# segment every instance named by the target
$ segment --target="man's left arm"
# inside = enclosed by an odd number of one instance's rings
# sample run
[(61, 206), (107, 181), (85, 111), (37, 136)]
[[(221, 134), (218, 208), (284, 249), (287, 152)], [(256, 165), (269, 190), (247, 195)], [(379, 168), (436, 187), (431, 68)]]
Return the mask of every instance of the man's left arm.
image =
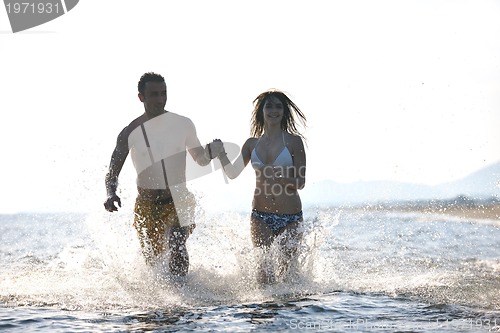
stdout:
[(205, 166), (209, 164), (211, 160), (209, 157), (209, 153), (206, 148), (201, 147), (200, 143), (198, 147), (188, 149), (189, 152), (192, 157), (196, 162), (198, 164), (202, 166)]
[(187, 129), (186, 142), (186, 146), (190, 154), (195, 162), (200, 165), (204, 166), (208, 165), (215, 156), (208, 144), (205, 148), (202, 147), (197, 135), (196, 129), (192, 121), (189, 121), (189, 125)]

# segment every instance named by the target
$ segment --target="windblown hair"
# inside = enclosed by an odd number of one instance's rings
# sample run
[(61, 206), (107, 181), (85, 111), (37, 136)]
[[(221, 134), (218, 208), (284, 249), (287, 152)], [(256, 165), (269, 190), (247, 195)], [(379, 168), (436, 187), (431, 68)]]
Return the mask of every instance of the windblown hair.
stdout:
[(296, 124), (296, 117), (305, 129), (306, 125), (306, 117), (298, 107), (290, 99), (284, 92), (273, 89), (262, 93), (253, 101), (254, 109), (252, 113), (251, 128), (250, 133), (252, 137), (260, 137), (264, 131), (264, 118), (263, 109), (266, 102), (269, 98), (274, 97), (278, 99), (283, 104), (284, 110), (283, 117), (281, 123), (281, 128), (282, 130), (292, 134), (297, 135), (304, 139), (303, 135), (298, 130)]
[(157, 74), (153, 72), (148, 72), (144, 74), (143, 74), (140, 79), (138, 83), (138, 92), (142, 95), (144, 95), (146, 83), (149, 82), (165, 82), (164, 77), (159, 74)]

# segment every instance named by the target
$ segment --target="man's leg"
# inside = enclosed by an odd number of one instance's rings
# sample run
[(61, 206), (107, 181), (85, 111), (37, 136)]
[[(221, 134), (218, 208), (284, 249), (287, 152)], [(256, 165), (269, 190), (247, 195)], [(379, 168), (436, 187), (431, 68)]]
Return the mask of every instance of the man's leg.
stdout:
[(170, 272), (175, 275), (180, 276), (186, 276), (188, 272), (189, 266), (189, 257), (186, 245), (186, 242), (193, 229), (193, 226), (182, 227), (178, 226), (169, 226), (167, 232), (168, 241), (168, 245), (170, 253), (170, 260), (169, 264)]
[(142, 252), (145, 258), (147, 264), (153, 265), (160, 256), (166, 251), (166, 240), (165, 236), (166, 228), (166, 216), (163, 207), (154, 203), (137, 200), (136, 203), (135, 210), (134, 227), (136, 228), (141, 247)]

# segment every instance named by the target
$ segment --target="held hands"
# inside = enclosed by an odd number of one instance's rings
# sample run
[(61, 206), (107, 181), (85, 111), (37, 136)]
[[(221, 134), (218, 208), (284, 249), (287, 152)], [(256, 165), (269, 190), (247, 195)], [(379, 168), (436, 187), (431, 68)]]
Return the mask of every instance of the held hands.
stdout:
[(225, 153), (223, 143), (220, 139), (214, 139), (211, 143), (207, 144), (207, 148), (205, 150), (205, 154), (210, 160), (220, 156)]
[(105, 209), (110, 212), (117, 211), (118, 211), (118, 209), (115, 205), (115, 202), (117, 202), (119, 207), (121, 207), (121, 201), (119, 197), (115, 194), (113, 195), (108, 197), (104, 204)]

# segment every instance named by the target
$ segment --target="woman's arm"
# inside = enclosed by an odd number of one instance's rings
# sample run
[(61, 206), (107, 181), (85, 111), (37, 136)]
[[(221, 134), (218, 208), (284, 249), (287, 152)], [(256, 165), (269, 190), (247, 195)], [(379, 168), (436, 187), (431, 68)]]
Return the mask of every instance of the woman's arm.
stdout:
[(224, 172), (230, 179), (234, 179), (239, 176), (250, 160), (251, 154), (251, 146), (253, 150), (253, 148), (256, 139), (250, 137), (244, 144), (237, 159), (232, 164), (224, 150), (218, 157), (223, 167)]

